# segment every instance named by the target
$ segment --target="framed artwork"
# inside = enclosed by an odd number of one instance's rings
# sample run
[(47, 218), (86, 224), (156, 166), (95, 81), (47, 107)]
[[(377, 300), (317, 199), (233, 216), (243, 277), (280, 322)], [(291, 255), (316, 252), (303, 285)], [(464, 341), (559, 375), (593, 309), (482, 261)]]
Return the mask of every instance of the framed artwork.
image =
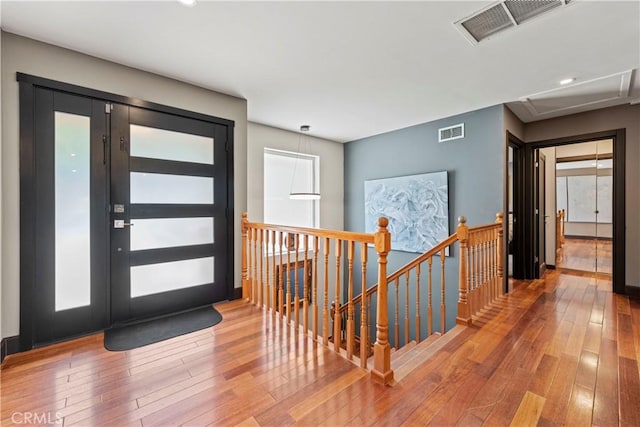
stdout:
[(377, 229), (377, 221), (379, 217), (383, 216), (389, 219), (388, 229), (391, 234), (392, 250), (396, 250), (420, 253), (424, 253), (449, 236), (448, 199), (448, 178), (447, 171), (365, 181), (365, 232), (374, 233)]

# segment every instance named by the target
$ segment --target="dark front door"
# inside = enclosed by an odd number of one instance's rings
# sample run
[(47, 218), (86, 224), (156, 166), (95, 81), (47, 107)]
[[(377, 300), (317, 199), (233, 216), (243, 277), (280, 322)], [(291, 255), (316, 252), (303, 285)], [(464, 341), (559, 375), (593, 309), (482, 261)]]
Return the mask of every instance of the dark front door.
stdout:
[(21, 261), (23, 278), (26, 283), (22, 291), (27, 293), (20, 310), (30, 309), (31, 321), (33, 335), (26, 334), (23, 348), (101, 329), (107, 326), (107, 216), (106, 155), (103, 138), (106, 124), (104, 118), (105, 102), (39, 88), (32, 91), (34, 99), (32, 169), (21, 170), (23, 174), (30, 174), (33, 181), (23, 183), (23, 190), (29, 193), (22, 195), (23, 220), (29, 218), (32, 222), (23, 224)]
[(20, 88), (20, 344), (22, 351), (48, 343), (105, 329), (115, 323), (194, 308), (232, 297), (233, 281), (233, 245), (232, 148), (233, 122), (209, 116), (30, 76), (19, 74)]
[(112, 318), (114, 322), (164, 314), (207, 304), (227, 298), (227, 219), (226, 215), (227, 197), (226, 127), (217, 124), (114, 103), (111, 113), (111, 274)]

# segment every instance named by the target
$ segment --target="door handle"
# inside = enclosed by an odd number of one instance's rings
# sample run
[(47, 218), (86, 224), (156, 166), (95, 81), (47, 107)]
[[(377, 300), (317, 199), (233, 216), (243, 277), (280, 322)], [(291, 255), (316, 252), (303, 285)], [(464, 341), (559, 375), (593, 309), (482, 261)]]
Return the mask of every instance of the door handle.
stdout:
[(125, 220), (114, 220), (114, 229), (122, 229), (126, 227), (124, 226), (132, 226), (135, 224), (128, 222), (123, 221)]

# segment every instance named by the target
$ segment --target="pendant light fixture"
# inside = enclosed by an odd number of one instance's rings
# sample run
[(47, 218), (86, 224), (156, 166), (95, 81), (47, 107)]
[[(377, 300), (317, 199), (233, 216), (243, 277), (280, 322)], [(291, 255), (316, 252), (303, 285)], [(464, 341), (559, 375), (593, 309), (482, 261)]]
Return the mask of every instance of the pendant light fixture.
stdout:
[(321, 197), (318, 192), (296, 192), (293, 188), (297, 167), (301, 153), (301, 148), (305, 133), (310, 131), (310, 125), (300, 125), (300, 131), (299, 136), (298, 145), (292, 178), (290, 195), (290, 199), (297, 200), (319, 200)]

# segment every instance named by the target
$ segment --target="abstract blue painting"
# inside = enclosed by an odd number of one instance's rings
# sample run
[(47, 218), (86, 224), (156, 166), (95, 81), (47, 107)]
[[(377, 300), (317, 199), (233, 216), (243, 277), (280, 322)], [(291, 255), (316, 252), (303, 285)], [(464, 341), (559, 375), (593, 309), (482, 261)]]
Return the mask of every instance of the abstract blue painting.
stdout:
[(391, 249), (410, 252), (424, 253), (449, 236), (448, 201), (448, 180), (447, 171), (423, 174), (365, 181), (365, 232), (374, 233), (377, 229), (377, 219), (382, 216), (387, 217), (389, 221), (388, 229), (391, 234)]

